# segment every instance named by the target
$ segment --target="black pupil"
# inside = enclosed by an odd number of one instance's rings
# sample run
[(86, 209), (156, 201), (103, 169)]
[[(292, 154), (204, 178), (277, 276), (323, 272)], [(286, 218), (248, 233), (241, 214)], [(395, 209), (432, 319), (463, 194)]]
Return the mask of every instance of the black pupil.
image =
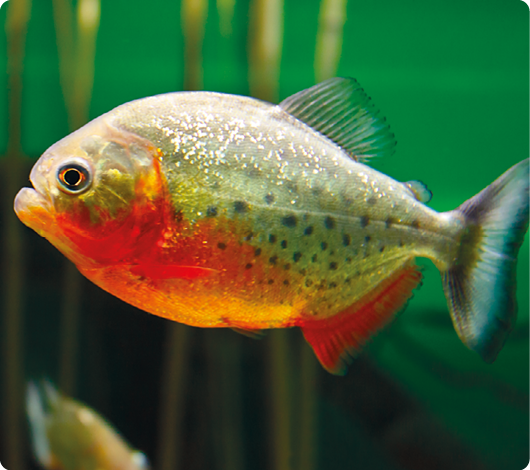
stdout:
[(82, 176), (80, 171), (76, 169), (70, 169), (65, 172), (63, 176), (64, 180), (69, 186), (73, 186), (74, 187), (78, 185), (81, 182)]

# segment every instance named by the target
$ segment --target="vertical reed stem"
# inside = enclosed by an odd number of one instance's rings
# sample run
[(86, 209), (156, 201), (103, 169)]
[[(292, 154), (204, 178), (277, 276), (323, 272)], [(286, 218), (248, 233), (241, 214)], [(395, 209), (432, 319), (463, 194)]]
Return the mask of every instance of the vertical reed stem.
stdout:
[(22, 147), (21, 115), (22, 107), (22, 77), (27, 25), (30, 16), (31, 0), (19, 0), (8, 4), (6, 24), (7, 48), (8, 98), (8, 140), (4, 176), (4, 199), (3, 212), (5, 216), (3, 256), (4, 268), (3, 277), (4, 319), (3, 332), (4, 356), (3, 403), (3, 426), (5, 438), (2, 461), (7, 468), (21, 470), (26, 469), (25, 453), (23, 443), (23, 385), (22, 320), (22, 290), (24, 282), (24, 262), (21, 225), (13, 212), (13, 198), (21, 185)]
[(235, 6), (236, 0), (217, 0), (217, 9), (219, 18), (220, 26), (220, 32), (221, 36), (226, 38), (230, 36), (232, 32), (232, 23), (234, 15)]
[(292, 373), (292, 367), (290, 367), (288, 345), (288, 331), (284, 329), (271, 331), (269, 365), (272, 397), (271, 426), (273, 449), (272, 455), (273, 469), (278, 470), (290, 470), (292, 467), (291, 461), (292, 445), (292, 404), (290, 398), (290, 388), (289, 379)]
[(206, 0), (182, 0), (181, 9), (181, 24), (184, 35), (184, 58), (185, 64), (184, 89), (190, 91), (201, 90), (203, 85), (202, 49), (207, 11), (208, 3)]
[[(249, 38), (249, 84), (251, 93), (254, 97), (273, 102), (278, 101), (279, 75), (283, 36), (283, 0), (252, 0), (251, 5)], [(291, 416), (291, 406), (289, 394), (289, 378), (291, 374), (291, 370), (288, 365), (288, 333), (283, 330), (271, 331), (269, 354), (269, 366), (272, 392), (271, 403), (271, 419), (272, 465), (275, 470), (287, 470), (291, 468), (290, 456), (292, 443), (291, 438), (292, 423)]]
[[(158, 435), (159, 446), (157, 452), (157, 469), (162, 470), (177, 470), (181, 467), (182, 437), (183, 429), (185, 390), (189, 359), (192, 329), (184, 325), (173, 323), (168, 323), (167, 332), (167, 340), (168, 348), (165, 355), (165, 363), (163, 369), (164, 376), (162, 386)], [(189, 91), (202, 89), (202, 49), (207, 9), (207, 0), (182, 0), (181, 9), (181, 24), (184, 36), (184, 89)]]
[(316, 453), (317, 447), (317, 430), (318, 428), (316, 408), (317, 402), (317, 394), (318, 364), (312, 350), (308, 344), (301, 339), (300, 341), (301, 365), (299, 395), (299, 422), (297, 428), (299, 429), (298, 465), (298, 470), (314, 470), (317, 466), (317, 457)]
[(315, 59), (315, 77), (317, 82), (319, 82), (335, 76), (340, 59), (342, 47), (343, 34), (343, 30), (346, 19), (346, 14), (347, 0), (322, 0), (320, 10), (317, 37)]
[(283, 0), (252, 0), (251, 4), (249, 37), (251, 41), (249, 59), (249, 83), (252, 96), (275, 103), (278, 99), (279, 77), (283, 35)]
[(160, 408), (160, 413), (158, 431), (158, 440), (159, 444), (156, 461), (158, 470), (177, 470), (181, 467), (181, 458), (183, 435), (183, 430), (185, 387), (185, 380), (188, 374), (189, 356), (189, 345), (191, 341), (191, 328), (177, 323), (168, 323), (167, 330), (167, 347), (163, 369), (164, 373), (161, 385)]
[[(77, 4), (77, 21), (75, 21), (70, 2), (66, 0), (54, 0), (54, 13), (60, 69), (60, 77), (71, 131), (76, 130), (88, 121), (89, 105), (91, 97), (94, 74), (95, 48), (100, 16), (100, 0), (79, 0)], [(81, 276), (71, 261), (65, 260), (63, 279), (63, 293), (61, 331), (60, 387), (64, 394), (74, 395), (78, 342), (78, 329), (80, 317), (82, 282)]]
[(209, 409), (211, 417), (211, 425), (214, 447), (214, 455), (216, 464), (215, 469), (232, 470), (244, 470), (244, 446), (242, 440), (242, 423), (243, 419), (241, 406), (242, 400), (240, 340), (235, 333), (214, 329), (212, 330), (204, 330), (204, 338), (208, 361), (209, 397), (211, 405)]

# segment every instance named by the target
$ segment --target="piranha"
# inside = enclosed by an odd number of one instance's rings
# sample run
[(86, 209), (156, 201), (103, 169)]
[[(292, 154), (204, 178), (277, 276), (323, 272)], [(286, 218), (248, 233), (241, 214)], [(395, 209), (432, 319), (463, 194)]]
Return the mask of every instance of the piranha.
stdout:
[(401, 183), (365, 164), (372, 157), (392, 155), (396, 138), (355, 79), (334, 78), (296, 94), (275, 105), (247, 97), (209, 92), (176, 92), (128, 102), (103, 115), (51, 146), (36, 163), (29, 177), (35, 189), (23, 188), (16, 197), (15, 210), (21, 221), (46, 238), (74, 263), (83, 275), (102, 288), (146, 312), (197, 327), (227, 327), (250, 334), (269, 328), (300, 327), (322, 365), (330, 372), (340, 375), (366, 342), (401, 310), (422, 278), (414, 258), (430, 258), (440, 272), (454, 327), (463, 342), (488, 362), (494, 361), (516, 319), (515, 275), (517, 254), (529, 224), (529, 160), (516, 164), (484, 190), (451, 212), (438, 213), (426, 206), (431, 193), (420, 181)]
[(44, 393), (31, 381), (27, 387), (26, 406), (30, 427), (34, 454), (40, 464), (48, 470), (148, 470), (148, 464), (145, 455), (132, 449), (104, 419), (88, 407), (59, 393), (49, 382), (44, 382), (42, 389)]

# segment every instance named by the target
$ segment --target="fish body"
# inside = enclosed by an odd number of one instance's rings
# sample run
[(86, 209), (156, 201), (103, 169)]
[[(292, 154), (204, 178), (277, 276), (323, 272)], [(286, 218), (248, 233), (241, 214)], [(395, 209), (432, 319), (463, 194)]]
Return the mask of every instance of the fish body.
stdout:
[[(87, 278), (124, 300), (151, 313), (194, 326), (253, 330), (300, 326), (324, 367), (335, 373), (343, 373), (349, 358), (402, 307), (422, 278), (413, 260), (417, 257), (430, 258), (444, 276), (465, 261), (476, 262), (478, 255), (472, 253), (482, 236), (474, 216), (459, 210), (439, 214), (424, 205), (427, 190), (420, 182), (400, 183), (363, 163), (371, 157), (392, 154), (396, 143), (386, 124), (354, 79), (333, 79), (294, 95), (277, 106), (246, 97), (204, 92), (170, 93), (127, 103), (98, 118), (51, 147), (35, 165), (30, 178), (36, 190), (22, 189), (14, 206), (21, 220), (44, 236), (72, 260)], [(506, 231), (517, 236), (509, 251), (514, 260), (527, 227), (527, 160), (501, 180), (509, 193), (518, 210), (507, 223)], [(474, 312), (457, 313), (449, 301), (457, 331), (470, 348), (489, 350), (491, 346), (477, 346), (481, 332), (469, 330), (467, 323), (474, 323)], [(451, 292), (451, 280), (447, 281), (448, 298), (460, 295)], [(496, 337), (494, 351), (498, 353), (499, 334), (487, 333)], [(515, 306), (507, 316), (514, 317)]]
[(34, 454), (44, 469), (55, 470), (144, 470), (148, 469), (146, 457), (141, 453), (132, 449), (106, 421), (91, 409), (81, 403), (62, 395), (49, 383), (44, 383), (43, 394), (34, 383), (30, 383), (27, 390), (26, 403), (32, 438)]

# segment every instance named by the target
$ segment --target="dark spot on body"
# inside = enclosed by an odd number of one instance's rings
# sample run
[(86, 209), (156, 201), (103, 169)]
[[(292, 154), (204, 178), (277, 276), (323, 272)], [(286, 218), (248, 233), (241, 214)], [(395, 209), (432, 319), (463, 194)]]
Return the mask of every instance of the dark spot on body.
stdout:
[(328, 229), (334, 229), (336, 225), (335, 219), (329, 216), (327, 216), (324, 221), (324, 226)]
[(339, 265), (335, 262), (331, 262), (329, 265), (329, 269), (332, 270), (336, 270), (338, 266)]
[(245, 213), (247, 212), (249, 208), (249, 204), (247, 202), (243, 201), (236, 201), (233, 203), (234, 211), (237, 213)]
[(371, 197), (366, 201), (368, 205), (372, 206), (376, 204), (377, 200), (376, 198), (372, 196), (373, 197)]
[(272, 234), (270, 234), (269, 237), (269, 242), (271, 243), (275, 243), (277, 240), (276, 236)]
[(288, 280), (284, 280), (283, 283), (283, 284), (287, 286), (288, 284), (289, 286), (289, 281)]
[(403, 241), (401, 240), (399, 240), (399, 247), (403, 247), (404, 245)]
[(217, 244), (217, 247), (222, 250), (226, 249), (227, 245), (224, 243), (221, 242)]
[(248, 263), (247, 265), (246, 263), (245, 269), (250, 269), (254, 266), (250, 263)]
[(306, 276), (307, 272), (305, 268), (303, 270), (302, 268), (299, 272), (302, 276)]
[(348, 257), (344, 260), (348, 263), (351, 263), (352, 262), (352, 258), (350, 257)]
[(416, 229), (420, 229), (420, 222), (416, 219), (411, 222), (411, 224), (412, 228)]
[(255, 257), (256, 256), (259, 256), (260, 255), (262, 251), (261, 248), (256, 248), (254, 252)]
[(288, 215), (290, 216), (286, 216), (281, 219), (281, 223), (285, 226), (289, 228), (293, 228), (296, 227), (297, 223), (297, 220), (295, 216), (293, 215)]
[(270, 285), (274, 283), (274, 280), (273, 279), (269, 279), (268, 282), (269, 286)]
[(369, 224), (370, 218), (369, 220), (368, 216), (361, 216), (360, 218), (360, 222), (361, 228), (364, 228), (368, 226)]
[(385, 247), (383, 244), (379, 249), (380, 252), (382, 253), (384, 251)]
[(390, 227), (398, 221), (393, 217), (389, 216), (385, 221), (385, 228), (387, 229), (392, 228)]
[(297, 193), (298, 191), (298, 187), (296, 183), (292, 181), (288, 180), (289, 181), (285, 181), (285, 185), (291, 193)]
[(337, 286), (338, 285), (334, 282), (332, 282), (329, 284), (329, 288), (336, 288)]
[(291, 267), (292, 266), (288, 263), (286, 263), (283, 267), (284, 270), (289, 270)]
[(251, 232), (244, 237), (244, 241), (250, 241), (253, 237), (255, 235)]
[(305, 286), (308, 287), (312, 286), (313, 282), (311, 279), (307, 279), (305, 282)]
[(294, 262), (298, 262), (302, 256), (302, 253), (298, 252), (296, 252), (293, 254), (293, 258)]
[(304, 235), (306, 235), (307, 236), (312, 234), (313, 232), (313, 227), (311, 226), (307, 226), (309, 227), (306, 227), (304, 231)]
[(365, 242), (368, 243), (371, 241), (371, 237), (369, 236), (365, 236)]
[(349, 246), (351, 242), (351, 239), (350, 235), (346, 234), (344, 234), (342, 240), (344, 246)]
[(277, 264), (278, 256), (273, 256), (269, 258), (269, 263), (273, 265), (276, 265)]
[(314, 264), (318, 259), (318, 258), (317, 254), (314, 254), (311, 259), (311, 260)]
[(287, 249), (287, 242), (286, 240), (282, 240), (281, 243), (281, 247), (285, 249), (286, 247)]
[(328, 247), (328, 246), (327, 242), (323, 242), (322, 241), (321, 246), (322, 251), (325, 251)]
[(218, 208), (214, 206), (209, 206), (208, 208), (207, 206), (206, 215), (209, 217), (214, 217), (218, 215)]
[(274, 202), (275, 198), (273, 194), (272, 193), (268, 193), (270, 194), (265, 195), (264, 199), (267, 204), (272, 204)]
[(180, 210), (175, 213), (175, 221), (178, 223), (182, 222), (184, 217), (183, 214), (182, 210)]

